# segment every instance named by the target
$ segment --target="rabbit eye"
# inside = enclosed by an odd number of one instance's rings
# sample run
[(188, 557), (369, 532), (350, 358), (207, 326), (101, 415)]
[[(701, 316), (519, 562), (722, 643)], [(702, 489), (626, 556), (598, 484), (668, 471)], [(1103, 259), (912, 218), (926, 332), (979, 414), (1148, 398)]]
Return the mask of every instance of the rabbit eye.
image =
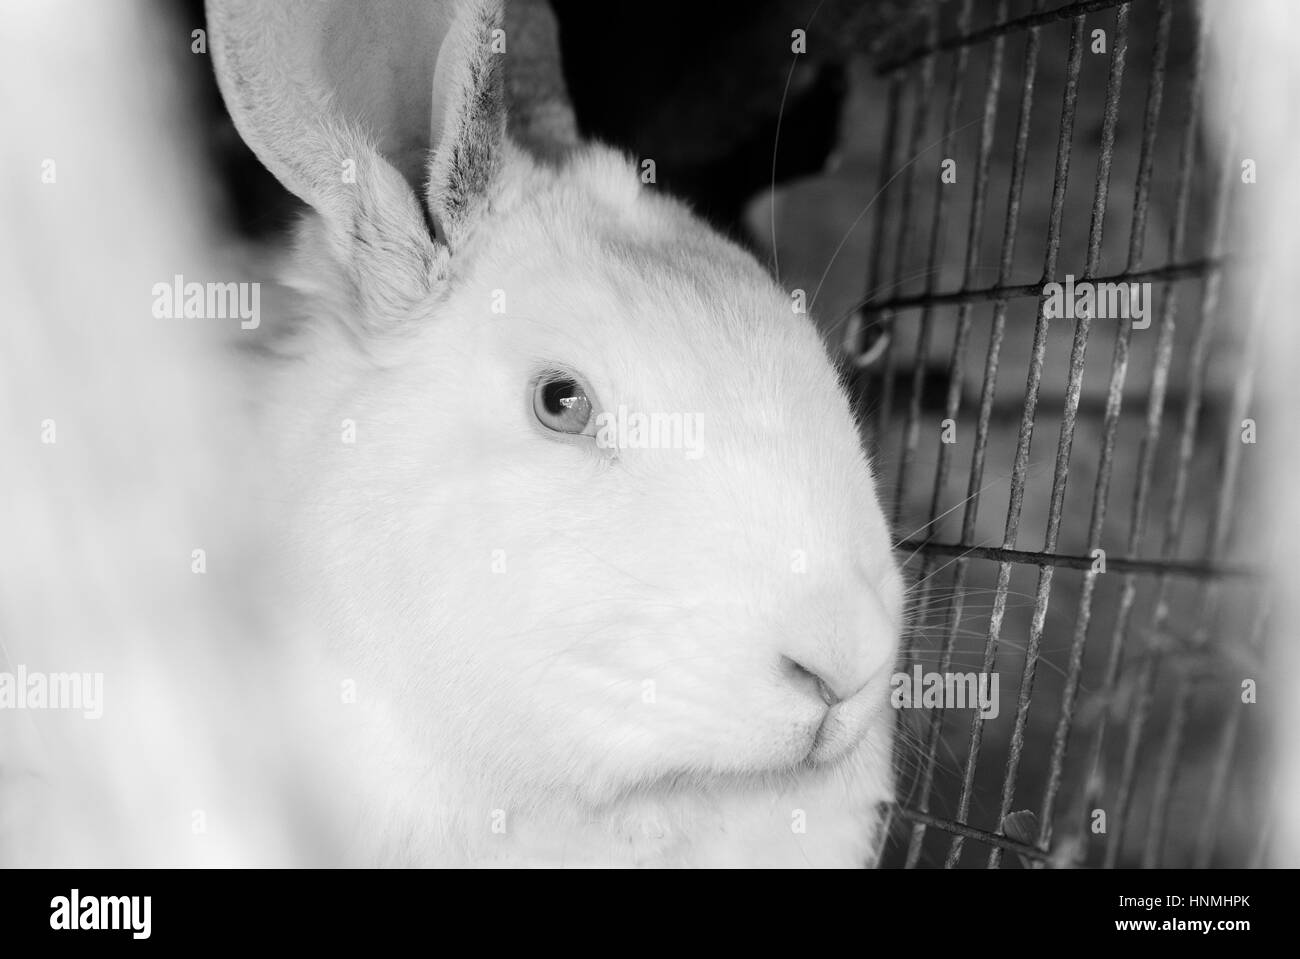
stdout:
[(542, 375), (535, 386), (533, 403), (535, 415), (541, 424), (552, 431), (570, 434), (582, 434), (587, 428), (592, 419), (592, 403), (585, 386), (573, 376), (563, 373), (553, 372)]

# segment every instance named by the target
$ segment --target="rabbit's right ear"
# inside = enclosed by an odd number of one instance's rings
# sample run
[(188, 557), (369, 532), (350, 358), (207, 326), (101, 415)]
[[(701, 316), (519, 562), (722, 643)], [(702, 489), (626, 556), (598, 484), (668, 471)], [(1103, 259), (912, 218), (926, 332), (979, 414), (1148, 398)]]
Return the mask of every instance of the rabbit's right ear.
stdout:
[[(355, 283), (399, 283), (415, 296), (441, 275), (447, 260), (485, 207), (502, 162), (506, 116), (500, 53), (504, 51), (502, 0), (392, 0), (379, 4), (341, 0), (206, 0), (210, 42), (218, 81), (236, 128), (261, 161), (290, 190), (322, 214), (341, 265), (349, 267)], [(358, 291), (388, 301), (399, 291), (379, 289)]]

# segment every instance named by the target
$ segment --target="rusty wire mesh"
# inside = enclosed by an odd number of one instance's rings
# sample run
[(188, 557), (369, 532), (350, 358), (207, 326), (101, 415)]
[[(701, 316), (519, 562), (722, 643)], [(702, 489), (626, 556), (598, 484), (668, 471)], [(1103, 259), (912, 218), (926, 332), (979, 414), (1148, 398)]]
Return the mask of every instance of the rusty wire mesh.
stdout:
[[(1237, 167), (1230, 130), (1218, 146), (1203, 137), (1206, 28), (1191, 2), (1091, 0), (1073, 3), (956, 0), (934, 5), (920, 36), (877, 70), (887, 92), (864, 297), (844, 343), (871, 428), (879, 481), (892, 502), (911, 587), (911, 624), (903, 668), (995, 672), (1005, 681), (996, 719), (961, 710), (902, 711), (905, 741), (884, 863), (909, 866), (1247, 865), (1261, 861), (1265, 840), (1262, 728), (1242, 705), (1241, 680), (1254, 674), (1268, 609), (1250, 561), (1249, 467), (1240, 430), (1252, 398), (1251, 363), (1263, 309), (1232, 289), (1227, 227)], [(1044, 285), (1068, 274), (1081, 280), (1151, 283), (1148, 319), (1046, 318)], [(941, 182), (942, 160), (955, 161), (956, 183)]]

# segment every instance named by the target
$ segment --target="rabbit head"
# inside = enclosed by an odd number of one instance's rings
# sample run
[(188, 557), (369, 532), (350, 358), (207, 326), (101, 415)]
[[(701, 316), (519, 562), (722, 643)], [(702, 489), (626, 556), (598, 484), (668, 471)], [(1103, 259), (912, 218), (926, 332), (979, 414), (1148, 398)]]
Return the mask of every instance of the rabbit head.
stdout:
[[(303, 318), (282, 350), (276, 421), (287, 531), (334, 656), (381, 713), (392, 766), (415, 770), (405, 794), (416, 809), (450, 804), (433, 829), (448, 843), (458, 821), (484, 833), (494, 808), (526, 822), (596, 823), (610, 837), (657, 820), (652, 832), (663, 844), (790, 841), (790, 810), (820, 801), (844, 826), (826, 830), (846, 860), (867, 856), (875, 823), (872, 804), (889, 798), (892, 716), (886, 696), (900, 625), (903, 587), (848, 402), (814, 327), (752, 257), (641, 179), (630, 160), (605, 147), (553, 141), (543, 150), (525, 149), (507, 127), (507, 76), (521, 41), (497, 3), (267, 3), (209, 2), (217, 74), (238, 129), (268, 167), (309, 206), (289, 276)], [(553, 128), (572, 129), (562, 109)]]

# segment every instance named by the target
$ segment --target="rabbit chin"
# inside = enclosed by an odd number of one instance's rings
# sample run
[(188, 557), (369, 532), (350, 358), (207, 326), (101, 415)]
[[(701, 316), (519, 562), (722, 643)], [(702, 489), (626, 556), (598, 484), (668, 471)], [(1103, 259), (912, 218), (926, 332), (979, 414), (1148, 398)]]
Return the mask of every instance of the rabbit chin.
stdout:
[(730, 774), (684, 782), (670, 778), (638, 785), (610, 803), (554, 819), (521, 820), (512, 844), (481, 845), (476, 862), (481, 865), (518, 865), (522, 864), (729, 867), (861, 867), (875, 864), (881, 838), (882, 804), (891, 798), (888, 750), (875, 741), (862, 741), (833, 764), (803, 767), (779, 773), (744, 775)]
[[(354, 728), (352, 783), (363, 783), (358, 828), (348, 830), (349, 859), (361, 865), (438, 866), (790, 866), (861, 867), (875, 863), (880, 839), (881, 806), (893, 797), (891, 762), (893, 717), (881, 695), (855, 699), (783, 726), (756, 720), (744, 741), (697, 744), (686, 761), (678, 737), (649, 740), (615, 760), (593, 765), (573, 762), (568, 770), (546, 769), (521, 754), (481, 756), (431, 754), (400, 734), (394, 714), (378, 715), (369, 729)], [(693, 716), (678, 717), (685, 728)]]
[(465, 867), (862, 867), (874, 865), (881, 845), (884, 804), (892, 800), (891, 737), (888, 726), (880, 723), (831, 762), (808, 762), (778, 771), (676, 774), (605, 783), (609, 797), (596, 803), (570, 788), (553, 785), (509, 800), (489, 782), (448, 769), (425, 770), (419, 787), (395, 790), (390, 776), (379, 800), (364, 812), (361, 828), (352, 834), (354, 860), (365, 865)]

